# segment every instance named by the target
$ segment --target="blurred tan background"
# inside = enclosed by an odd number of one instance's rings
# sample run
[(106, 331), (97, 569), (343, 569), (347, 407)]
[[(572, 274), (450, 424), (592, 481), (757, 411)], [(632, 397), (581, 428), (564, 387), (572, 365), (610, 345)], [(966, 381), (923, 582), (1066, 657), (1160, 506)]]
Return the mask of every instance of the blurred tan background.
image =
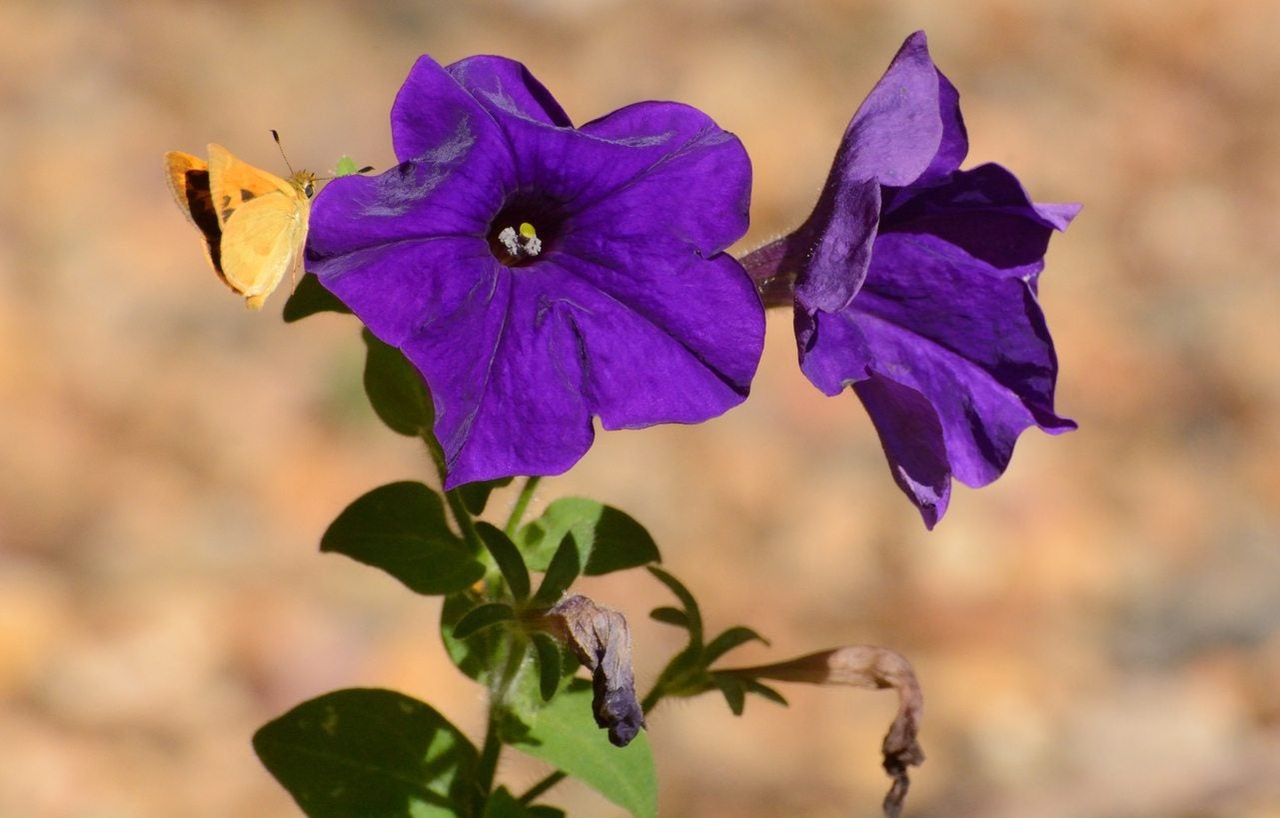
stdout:
[[(461, 3), (90, 3), (7, 0), (0, 7), (0, 770), (2, 818), (281, 818), (300, 814), (254, 759), (248, 737), (259, 724), (305, 698), (342, 685), (388, 685), (434, 703), (474, 734), (482, 725), (481, 693), (444, 661), (435, 628), (438, 601), (417, 598), (376, 572), (316, 550), (321, 531), (345, 503), (378, 484), (431, 473), (420, 449), (380, 427), (360, 393), (361, 346), (352, 320), (327, 315), (285, 327), (279, 297), (252, 315), (215, 280), (161, 179), (161, 153), (219, 141), (253, 164), (283, 172), (267, 129), (279, 128), (293, 164), (326, 171), (342, 153), (383, 168), (391, 161), (387, 112), (412, 59), (426, 51), (444, 62), (485, 51), (521, 58), (580, 122), (640, 99), (672, 98), (698, 105), (743, 139), (756, 164), (753, 228), (744, 249), (806, 216), (847, 119), (912, 29), (927, 29), (935, 59), (960, 89), (973, 144), (969, 164), (996, 160), (1014, 169), (1040, 201), (1085, 201), (1084, 215), (1052, 246), (1041, 292), (1062, 360), (1059, 405), (1082, 429), (1059, 439), (1028, 431), (1005, 478), (977, 493), (957, 486), (949, 515), (931, 535), (892, 483), (873, 432), (855, 398), (824, 399), (796, 370), (789, 315), (775, 313), (756, 391), (748, 404), (705, 426), (605, 434), (572, 475), (545, 481), (538, 500), (585, 491), (627, 509), (655, 531), (669, 567), (698, 591), (712, 625), (754, 624), (776, 645), (741, 651), (746, 663), (860, 641), (894, 646), (914, 659), (926, 690), (925, 763), (908, 804), (909, 816), (1245, 818), (1280, 815), (1280, 48), (1280, 5), (1266, 0), (975, 0), (966, 3), (551, 0)], [(874, 816), (885, 787), (877, 747), (894, 709), (891, 694), (789, 687), (789, 710), (754, 699), (738, 720), (714, 697), (662, 707), (651, 720), (666, 816)], [(642, 687), (676, 646), (678, 633), (645, 618), (665, 593), (638, 573), (587, 583), (584, 589), (632, 617)], [(587, 789), (564, 784), (553, 797), (580, 817), (617, 814)], [(519, 787), (541, 776), (538, 765), (508, 757), (499, 773)]]

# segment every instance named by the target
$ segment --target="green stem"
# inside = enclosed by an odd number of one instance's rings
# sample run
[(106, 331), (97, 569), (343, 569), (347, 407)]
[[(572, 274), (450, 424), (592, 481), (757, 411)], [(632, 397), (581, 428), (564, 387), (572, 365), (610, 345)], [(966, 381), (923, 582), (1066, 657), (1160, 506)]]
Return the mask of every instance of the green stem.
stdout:
[(504, 530), (508, 537), (514, 538), (536, 488), (541, 478), (537, 476), (531, 476), (526, 478), (506, 523)]
[(493, 788), (493, 783), (502, 746), (502, 742), (499, 735), (498, 724), (495, 711), (491, 708), (485, 737), (480, 754), (477, 772), (477, 784), (486, 801)]
[(430, 430), (424, 430), (421, 436), (429, 452), (436, 467), (444, 497), (462, 537), (473, 550), (478, 551), (483, 548), (483, 544), (475, 528), (473, 519), (458, 493), (452, 490), (443, 490), (447, 474), (447, 467), (442, 449)]
[(562, 771), (556, 770), (545, 777), (528, 789), (519, 799), (520, 803), (528, 805), (568, 776)]

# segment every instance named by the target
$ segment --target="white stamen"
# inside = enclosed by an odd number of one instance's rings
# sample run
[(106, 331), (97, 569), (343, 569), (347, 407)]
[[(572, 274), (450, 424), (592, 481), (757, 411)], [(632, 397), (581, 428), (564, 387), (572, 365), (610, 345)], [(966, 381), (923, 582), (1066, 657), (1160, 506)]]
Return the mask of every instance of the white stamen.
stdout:
[(498, 235), (498, 239), (512, 257), (519, 257), (521, 252), (521, 247), (518, 241), (515, 229), (511, 227), (505, 227)]
[(537, 236), (533, 236), (526, 239), (524, 246), (525, 252), (530, 256), (537, 256), (541, 252), (542, 246), (542, 242)]

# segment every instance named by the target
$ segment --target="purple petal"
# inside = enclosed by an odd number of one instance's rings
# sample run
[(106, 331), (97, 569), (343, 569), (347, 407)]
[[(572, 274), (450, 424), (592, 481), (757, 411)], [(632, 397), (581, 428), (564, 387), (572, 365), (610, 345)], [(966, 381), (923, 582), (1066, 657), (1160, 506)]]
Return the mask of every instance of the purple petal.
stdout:
[[(967, 154), (969, 148), (966, 128), (960, 111), (958, 91), (941, 71), (937, 69), (939, 114), (942, 125), (942, 132), (937, 150), (929, 166), (916, 181), (916, 184), (931, 184), (943, 179), (959, 168)], [(920, 31), (920, 38), (925, 37)]]
[(446, 70), (467, 92), (484, 106), (554, 126), (571, 127), (572, 122), (547, 89), (520, 62), (497, 56), (475, 56), (450, 64)]
[(517, 176), (516, 189), (535, 192), (559, 211), (573, 214), (572, 227), (580, 233), (583, 227), (607, 236), (617, 232), (614, 224), (619, 213), (627, 214), (632, 225), (646, 220), (646, 234), (671, 233), (680, 236), (707, 257), (725, 248), (746, 232), (751, 178), (750, 162), (740, 142), (696, 109), (674, 103), (647, 102), (633, 105), (576, 129), (551, 126), (491, 105), (487, 106), (513, 148)]
[(581, 338), (587, 393), (592, 413), (599, 415), (605, 429), (637, 428), (661, 422), (695, 423), (720, 414), (745, 400), (762, 351), (764, 328), (763, 312), (750, 282), (737, 262), (723, 253), (709, 260), (691, 259), (677, 269), (656, 252), (631, 262), (649, 260), (630, 269), (616, 265), (625, 258), (589, 260), (564, 252), (550, 261), (567, 273), (556, 290), (566, 295), (572, 321)]
[(989, 265), (996, 274), (1019, 277), (1034, 276), (1041, 271), (1050, 236), (1056, 230), (1064, 230), (1079, 209), (1079, 205), (1036, 205), (1015, 176), (1000, 165), (986, 164), (970, 170), (955, 172), (946, 183), (935, 187), (897, 189), (889, 191), (880, 229), (881, 233), (910, 233), (942, 253), (957, 252)]
[(802, 230), (808, 237), (809, 250), (795, 288), (796, 302), (808, 311), (836, 312), (846, 307), (863, 285), (880, 219), (881, 187), (875, 179), (845, 182), (830, 187), (823, 195), (817, 207)]
[(502, 204), (504, 188), (514, 176), (507, 153), (482, 140), (461, 145), (448, 155), (415, 162), (404, 162), (376, 176), (347, 176), (331, 180), (312, 203), (307, 246), (307, 268), (322, 259), (377, 245), (443, 236), (470, 236), (482, 241), (493, 215)]
[(337, 255), (308, 258), (307, 268), (360, 318), (379, 339), (393, 346), (401, 346), (413, 333), (442, 325), (451, 314), (459, 310), (479, 293), (491, 290), (498, 266), (484, 241), (477, 238), (446, 236), (384, 243)]
[(581, 132), (609, 144), (625, 144), (637, 157), (626, 164), (636, 171), (609, 195), (581, 214), (579, 224), (628, 241), (642, 240), (661, 231), (685, 245), (685, 250), (708, 258), (726, 248), (747, 232), (752, 172), (749, 158), (738, 137), (719, 128), (705, 113), (680, 103), (647, 102), (628, 106), (583, 126)]
[(423, 373), (432, 390), (437, 412), (435, 431), (445, 451), (448, 473), (446, 489), (474, 481), (519, 474), (558, 474), (570, 468), (588, 449), (594, 436), (582, 381), (583, 366), (580, 340), (570, 320), (571, 305), (544, 280), (536, 276), (520, 276), (503, 267), (495, 277), (491, 289), (477, 290), (464, 306), (436, 325), (416, 333), (403, 347), (409, 358)]
[(468, 153), (479, 143), (495, 148), (503, 146), (496, 125), (477, 101), (441, 66), (425, 54), (416, 61), (392, 105), (391, 126), (395, 155), (402, 162), (427, 158), (431, 164), (449, 163), (460, 155)]
[(928, 529), (932, 529), (945, 513), (949, 501), (951, 473), (941, 425), (937, 413), (927, 398), (918, 391), (881, 375), (873, 370), (868, 370), (868, 379), (854, 383), (854, 389), (874, 423), (890, 466), (893, 479), (919, 510)]
[(958, 93), (935, 66), (929, 54), (925, 34), (921, 30), (907, 38), (887, 70), (857, 111), (846, 131), (837, 158), (837, 168), (844, 179), (875, 179), (885, 185), (902, 186), (915, 182), (928, 172), (931, 177), (940, 177), (957, 169), (967, 152), (967, 137), (958, 106)]
[(870, 378), (872, 370), (922, 394), (933, 406), (941, 422), (948, 460), (957, 478), (971, 486), (987, 485), (1006, 469), (1019, 432), (1034, 424), (1053, 434), (1074, 428), (1074, 423), (1059, 417), (1052, 411), (1057, 362), (1040, 307), (1029, 284), (1021, 279), (992, 277), (986, 265), (962, 262), (953, 256), (940, 255), (909, 234), (886, 234), (877, 239), (867, 281), (853, 304), (839, 313), (814, 315), (807, 345), (802, 347), (802, 368), (814, 384), (829, 394), (837, 394), (844, 385)]
[(845, 133), (817, 205), (806, 223), (796, 232), (811, 246), (810, 258), (797, 275), (796, 301), (809, 311), (835, 312), (847, 306), (865, 280), (870, 248), (877, 234), (881, 202), (880, 187), (937, 184), (958, 168), (968, 150), (967, 136), (959, 108), (957, 91), (932, 63), (923, 31), (908, 37), (885, 73), (856, 112)]

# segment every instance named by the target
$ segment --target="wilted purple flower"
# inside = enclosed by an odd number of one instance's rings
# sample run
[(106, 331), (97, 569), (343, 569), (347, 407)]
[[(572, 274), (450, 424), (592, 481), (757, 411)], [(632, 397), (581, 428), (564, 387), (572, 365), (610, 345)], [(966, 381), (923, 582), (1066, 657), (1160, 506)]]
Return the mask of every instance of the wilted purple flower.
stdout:
[(946, 511), (952, 475), (971, 487), (986, 485), (1005, 471), (1019, 432), (1033, 424), (1053, 434), (1076, 428), (1052, 409), (1058, 361), (1035, 292), (1051, 231), (1065, 229), (1079, 206), (1034, 204), (1011, 172), (994, 164), (958, 171), (969, 147), (955, 89), (931, 61), (923, 31), (910, 36), (848, 126), (822, 194), (810, 218), (795, 232), (743, 260), (757, 279), (794, 271), (795, 322), (801, 366), (813, 385), (832, 396), (851, 385), (875, 423), (896, 482), (920, 510), (930, 529)]
[(443, 68), (425, 55), (414, 65), (392, 108), (392, 135), (399, 164), (380, 176), (336, 178), (312, 205), (306, 266), (382, 340), (401, 349), (425, 377), (436, 405), (435, 431), (447, 460), (447, 486), (517, 474), (556, 474), (572, 466), (590, 447), (594, 414), (606, 429), (635, 428), (666, 422), (695, 423), (716, 416), (745, 399), (762, 350), (764, 318), (759, 298), (739, 263), (722, 251), (746, 231), (751, 175), (749, 160), (738, 140), (696, 109), (673, 103), (645, 101), (576, 128), (546, 89), (519, 63), (496, 57), (472, 57)]

